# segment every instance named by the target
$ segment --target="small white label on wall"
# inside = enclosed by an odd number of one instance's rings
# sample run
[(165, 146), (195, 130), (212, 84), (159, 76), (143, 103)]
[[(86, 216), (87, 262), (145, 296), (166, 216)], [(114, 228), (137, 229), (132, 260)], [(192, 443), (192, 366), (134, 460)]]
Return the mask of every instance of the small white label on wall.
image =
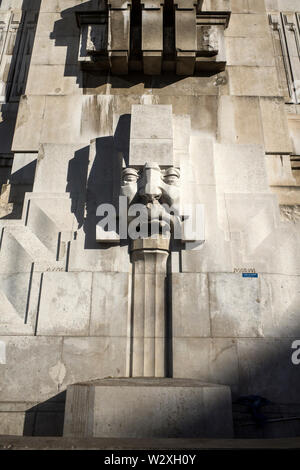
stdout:
[(2, 341), (0, 341), (0, 365), (2, 364), (6, 364), (6, 343)]

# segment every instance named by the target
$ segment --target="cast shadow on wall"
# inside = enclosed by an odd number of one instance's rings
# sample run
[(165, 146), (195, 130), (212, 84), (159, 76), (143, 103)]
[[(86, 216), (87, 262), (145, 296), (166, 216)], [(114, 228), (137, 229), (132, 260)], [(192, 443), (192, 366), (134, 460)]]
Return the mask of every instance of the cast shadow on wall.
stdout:
[[(90, 147), (85, 147), (75, 152), (74, 158), (70, 160), (68, 170), (66, 191), (70, 193), (72, 213), (75, 215), (79, 229), (83, 228), (85, 236), (84, 249), (105, 249), (111, 246), (110, 244), (99, 244), (96, 240), (96, 227), (101, 217), (96, 215), (98, 206), (102, 204), (111, 204), (118, 209), (118, 199), (120, 188), (122, 158), (127, 166), (128, 165), (129, 155), (130, 121), (131, 117), (128, 113), (120, 117), (114, 135), (98, 138), (93, 141)], [(120, 243), (127, 246), (126, 239)]]
[(64, 415), (65, 411), (66, 392), (64, 391), (53, 397), (27, 410), (25, 414), (23, 433), (24, 436), (63, 436)]

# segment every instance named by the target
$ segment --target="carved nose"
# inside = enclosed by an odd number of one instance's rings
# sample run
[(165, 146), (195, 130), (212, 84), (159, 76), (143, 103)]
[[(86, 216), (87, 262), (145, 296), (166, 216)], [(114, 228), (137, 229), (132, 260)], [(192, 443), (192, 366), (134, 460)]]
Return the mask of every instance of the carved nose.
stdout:
[(161, 197), (162, 193), (158, 186), (150, 182), (145, 185), (143, 197), (148, 201), (146, 202), (154, 202), (152, 201), (157, 200)]

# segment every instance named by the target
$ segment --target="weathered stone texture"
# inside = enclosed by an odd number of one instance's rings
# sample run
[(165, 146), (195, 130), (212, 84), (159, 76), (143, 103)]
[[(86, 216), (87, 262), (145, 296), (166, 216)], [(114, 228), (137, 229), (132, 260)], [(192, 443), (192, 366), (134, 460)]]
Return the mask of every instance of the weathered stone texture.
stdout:
[[(300, 336), (299, 298), (300, 254), (299, 248), (300, 162), (299, 53), (296, 40), (299, 36), (300, 7), (298, 0), (203, 0), (202, 12), (232, 12), (217, 56), (209, 41), (214, 37), (212, 30), (198, 40), (194, 5), (188, 10), (176, 9), (178, 55), (162, 74), (162, 25), (152, 18), (161, 18), (162, 9), (152, 10), (151, 5), (143, 10), (143, 31), (141, 54), (128, 75), (128, 29), (112, 38), (108, 46), (109, 73), (100, 68), (89, 71), (79, 67), (80, 30), (75, 13), (102, 11), (106, 2), (73, 0), (2, 0), (0, 9), (0, 182), (2, 186), (0, 203), (0, 434), (22, 434), (26, 410), (66, 390), (68, 385), (109, 376), (122, 377), (130, 375), (132, 304), (135, 298), (135, 312), (146, 312), (145, 303), (157, 301), (154, 311), (166, 313), (170, 323), (168, 327), (168, 373), (177, 378), (184, 377), (230, 386), (235, 399), (242, 395), (261, 395), (277, 403), (299, 405), (299, 366), (291, 364), (292, 342)], [(122, 167), (133, 167), (139, 172), (147, 161), (156, 162), (162, 170), (173, 166), (180, 171), (180, 200), (182, 204), (202, 204), (204, 208), (203, 237), (199, 240), (179, 243), (173, 247), (165, 285), (165, 274), (147, 279), (142, 272), (133, 284), (131, 249), (126, 240), (118, 244), (98, 243), (96, 239), (97, 206), (118, 201)], [(53, 407), (54, 423), (43, 429), (42, 412), (37, 419), (37, 432), (51, 433), (61, 425), (62, 410)], [(212, 64), (209, 73), (198, 72), (203, 58), (196, 55), (196, 47), (206, 44), (205, 68)], [(129, 11), (126, 6), (111, 19), (123, 27)], [(227, 67), (216, 73), (216, 64), (226, 51)], [(241, 271), (253, 269), (259, 278), (243, 278)], [(280, 40), (277, 28), (285, 28), (286, 41)], [(150, 351), (156, 334), (146, 334)], [(107, 40), (89, 46), (94, 50)], [(283, 23), (276, 21), (284, 12)], [(166, 344), (157, 342), (162, 351)]]

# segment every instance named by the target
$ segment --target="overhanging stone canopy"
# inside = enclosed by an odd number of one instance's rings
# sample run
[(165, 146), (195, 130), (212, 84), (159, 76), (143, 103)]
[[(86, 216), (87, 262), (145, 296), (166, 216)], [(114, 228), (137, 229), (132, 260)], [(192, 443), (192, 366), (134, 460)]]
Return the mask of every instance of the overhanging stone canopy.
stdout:
[(82, 69), (87, 70), (109, 71), (117, 75), (125, 75), (131, 72), (142, 72), (147, 75), (159, 75), (163, 73), (174, 73), (183, 76), (205, 73), (214, 74), (225, 70), (226, 62), (224, 39), (224, 31), (228, 25), (230, 17), (230, 12), (201, 12), (201, 0), (130, 0), (124, 2), (120, 0), (108, 0), (106, 6), (96, 12), (77, 12), (77, 19), (81, 31), (80, 36), (79, 61)]

